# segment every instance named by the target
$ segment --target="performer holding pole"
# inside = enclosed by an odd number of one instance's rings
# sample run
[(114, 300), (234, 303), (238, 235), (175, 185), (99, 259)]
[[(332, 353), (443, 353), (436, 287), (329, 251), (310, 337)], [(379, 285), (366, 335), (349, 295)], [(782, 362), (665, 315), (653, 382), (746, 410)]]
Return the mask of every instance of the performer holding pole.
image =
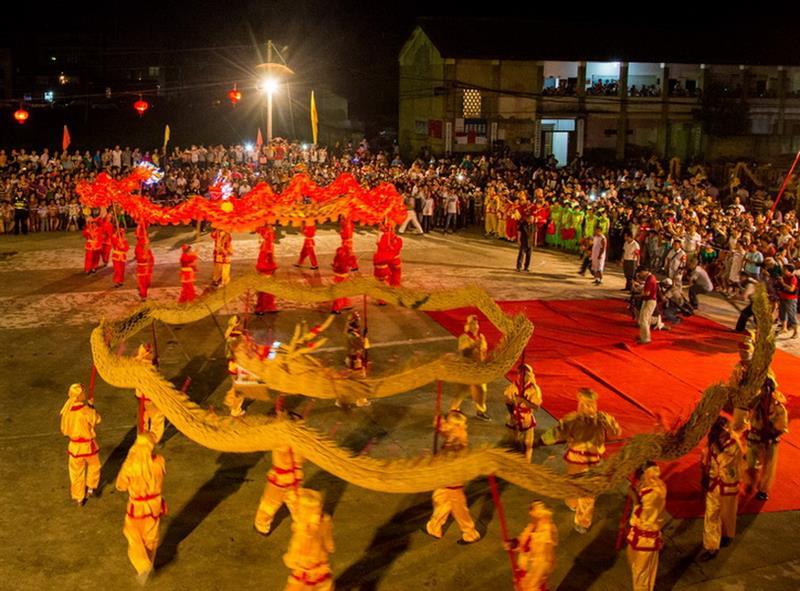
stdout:
[(128, 557), (137, 572), (140, 582), (144, 582), (152, 571), (156, 552), (159, 542), (159, 532), (160, 518), (167, 513), (167, 507), (162, 495), (163, 481), (165, 473), (165, 462), (163, 456), (154, 454), (155, 440), (151, 433), (146, 432), (138, 435), (121, 468), (116, 481), (116, 487), (118, 491), (128, 492), (129, 496), (123, 531), (128, 543)]
[(703, 464), (703, 487), (705, 494), (705, 509), (703, 539), (704, 551), (698, 559), (705, 561), (716, 557), (721, 546), (726, 547), (732, 542), (736, 529), (741, 464), (743, 459), (744, 445), (731, 430), (731, 425), (726, 417), (719, 417), (710, 430), (708, 436), (708, 448), (704, 451)]
[[(567, 464), (567, 474), (578, 474), (586, 472), (596, 466), (602, 461), (605, 451), (605, 443), (609, 436), (620, 436), (621, 430), (616, 420), (610, 414), (598, 411), (597, 405), (598, 395), (592, 390), (584, 388), (578, 391), (578, 409), (562, 418), (557, 425), (542, 434), (542, 441), (546, 446), (561, 441), (567, 441), (567, 450), (564, 457)], [(567, 506), (575, 512), (574, 528), (578, 533), (585, 534), (591, 526), (595, 501), (594, 497), (566, 499)]]
[(293, 516), (292, 533), (287, 553), (283, 557), (284, 564), (292, 570), (284, 591), (333, 591), (334, 585), (328, 556), (335, 551), (331, 516), (323, 512), (323, 499), (320, 492), (302, 487), (298, 494), (297, 507)]
[(70, 481), (70, 493), (72, 498), (80, 507), (86, 503), (86, 498), (92, 496), (99, 485), (101, 466), (99, 458), (99, 447), (96, 441), (96, 426), (101, 422), (101, 418), (92, 405), (87, 403), (85, 391), (82, 384), (77, 383), (70, 386), (68, 393), (68, 399), (60, 411), (61, 419), (60, 426), (62, 434), (69, 438), (68, 451), (68, 466)]
[(660, 479), (660, 467), (649, 461), (643, 469), (638, 484), (632, 487), (629, 493), (633, 500), (634, 506), (630, 516), (627, 538), (627, 556), (632, 574), (633, 591), (653, 591), (656, 579), (660, 551), (663, 545), (661, 534), (661, 530), (666, 520), (665, 510), (667, 491), (665, 483)]
[(182, 246), (182, 253), (180, 259), (180, 273), (181, 291), (178, 299), (178, 303), (185, 303), (193, 301), (196, 297), (195, 285), (197, 268), (197, 262), (198, 256), (189, 243)]
[(547, 580), (555, 569), (556, 559), (556, 549), (558, 545), (558, 531), (552, 519), (552, 513), (541, 501), (533, 501), (529, 508), (530, 522), (520, 535), (509, 541), (504, 533), (504, 547), (516, 557), (515, 588), (521, 591), (544, 591), (548, 589)]
[[(272, 276), (278, 268), (274, 255), (274, 231), (271, 225), (266, 225), (261, 228), (258, 231), (262, 238), (256, 268), (259, 273), (266, 276)], [(255, 309), (255, 315), (260, 316), (266, 313), (278, 312), (274, 295), (269, 293), (258, 291)]]
[[(468, 508), (463, 484), (456, 484), (437, 489), (433, 493), (433, 513), (426, 526), (427, 533), (439, 540), (442, 536), (442, 529), (448, 518), (452, 514), (462, 532), (461, 540), (465, 543), (477, 542), (480, 538), (480, 534), (476, 529)], [(468, 443), (467, 434), (467, 419), (460, 411), (450, 410), (445, 420), (437, 415), (433, 425), (438, 425), (441, 433), (444, 438), (443, 451), (457, 452), (466, 448)]]
[[(462, 356), (475, 362), (481, 363), (486, 361), (488, 354), (488, 347), (485, 337), (481, 334), (477, 316), (469, 315), (465, 320), (464, 331), (458, 340), (458, 350)], [(464, 399), (469, 394), (472, 398), (476, 411), (476, 418), (487, 421), (491, 419), (487, 412), (487, 384), (459, 384), (457, 393), (450, 405), (451, 410), (459, 410)]]
[(542, 393), (535, 380), (535, 376), (530, 365), (525, 364), (524, 360), (519, 366), (519, 376), (518, 383), (511, 382), (505, 389), (504, 394), (509, 415), (509, 420), (505, 425), (514, 431), (516, 443), (523, 448), (527, 460), (531, 462), (534, 445), (534, 429), (536, 425), (536, 420), (534, 414), (542, 405)]
[(302, 468), (303, 458), (288, 446), (276, 447), (272, 452), (272, 465), (267, 474), (267, 480), (255, 518), (254, 527), (260, 534), (267, 535), (271, 532), (271, 527), (274, 517), (282, 505), (286, 505), (293, 519), (295, 515), (298, 491), (302, 485), (304, 476)]

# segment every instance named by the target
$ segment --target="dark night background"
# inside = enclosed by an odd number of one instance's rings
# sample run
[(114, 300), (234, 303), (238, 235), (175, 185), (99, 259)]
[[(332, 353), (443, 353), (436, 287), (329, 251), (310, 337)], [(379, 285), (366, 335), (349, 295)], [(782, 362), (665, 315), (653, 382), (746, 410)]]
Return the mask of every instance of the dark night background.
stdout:
[[(280, 46), (289, 45), (289, 63), (296, 72), (297, 104), (306, 109), (307, 88), (329, 88), (349, 101), (350, 118), (362, 122), (368, 137), (397, 126), (398, 52), (420, 16), (478, 16), (463, 13), (468, 4), (364, 2), (324, 2), (316, 0), (247, 1), (241, 2), (141, 2), (53, 5), (30, 3), (4, 7), (1, 47), (11, 47), (15, 69), (37, 70), (54, 39), (93, 48), (85, 51), (110, 63), (155, 61), (166, 66), (191, 63), (194, 70), (181, 69), (181, 81), (166, 84), (164, 93), (156, 98), (153, 83), (139, 89), (154, 107), (140, 120), (129, 106), (136, 100), (136, 88), (120, 94), (115, 86), (116, 110), (104, 111), (95, 105), (83, 109), (58, 97), (57, 107), (31, 108), (31, 119), (22, 129), (10, 118), (26, 88), (15, 81), (12, 100), (6, 100), (0, 120), (0, 144), (37, 146), (44, 142), (56, 147), (63, 122), (70, 124), (76, 147), (85, 146), (80, 136), (94, 138), (94, 142), (113, 141), (112, 136), (157, 145), (165, 122), (172, 127), (174, 144), (209, 141), (235, 141), (258, 125), (260, 115), (241, 106), (235, 113), (224, 96), (234, 80), (238, 81), (247, 99), (254, 101), (255, 90), (245, 88), (268, 38)], [(597, 24), (597, 43), (603, 43), (604, 23), (624, 23), (630, 27), (630, 43), (635, 45), (655, 23), (675, 29), (676, 44), (683, 26), (700, 26), (718, 32), (747, 25), (749, 35), (730, 35), (730, 44), (755, 44), (782, 18), (762, 4), (757, 15), (753, 7), (715, 6), (685, 3), (655, 4), (609, 4), (537, 6), (524, 10), (508, 3), (509, 14), (495, 13), (491, 18), (547, 20), (568, 34), (570, 20)], [(90, 95), (91, 101), (103, 103), (105, 82), (98, 81), (97, 86), (68, 89), (74, 95)], [(278, 116), (276, 133), (289, 133), (287, 123)], [(64, 68), (81, 70), (80, 62)]]

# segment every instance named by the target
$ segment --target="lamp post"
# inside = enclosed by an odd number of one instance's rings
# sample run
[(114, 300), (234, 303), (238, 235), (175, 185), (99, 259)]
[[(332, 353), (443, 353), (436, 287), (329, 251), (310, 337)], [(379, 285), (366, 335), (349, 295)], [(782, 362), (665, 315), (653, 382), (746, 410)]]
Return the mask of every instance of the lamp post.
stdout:
[[(261, 90), (266, 94), (267, 100), (267, 122), (266, 139), (267, 143), (271, 142), (273, 136), (272, 125), (272, 117), (273, 95), (278, 89), (282, 78), (295, 74), (286, 64), (281, 52), (276, 48), (271, 40), (267, 41), (267, 61), (256, 67), (265, 74), (260, 84)], [(275, 57), (280, 61), (272, 61)], [(286, 51), (287, 47), (284, 47), (282, 51)]]

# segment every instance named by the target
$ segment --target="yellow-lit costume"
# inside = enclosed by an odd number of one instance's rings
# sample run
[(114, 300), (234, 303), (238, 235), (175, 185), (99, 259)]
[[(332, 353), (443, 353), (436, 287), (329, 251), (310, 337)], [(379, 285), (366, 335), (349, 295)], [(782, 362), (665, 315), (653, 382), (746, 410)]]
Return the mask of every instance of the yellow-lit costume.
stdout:
[[(484, 335), (480, 333), (480, 329), (476, 315), (469, 315), (466, 320), (463, 333), (458, 338), (458, 350), (465, 357), (476, 362), (485, 362), (487, 358), (488, 346)], [(488, 420), (486, 399), (487, 395), (487, 384), (472, 384), (470, 385), (458, 385), (458, 391), (450, 406), (450, 410), (460, 410), (461, 404), (468, 394), (472, 397), (476, 410), (476, 416), (481, 419)]]
[(292, 535), (287, 553), (283, 556), (284, 564), (293, 571), (288, 579), (285, 591), (333, 591), (334, 585), (328, 557), (335, 550), (332, 531), (332, 522), (330, 516), (322, 512), (322, 497), (319, 492), (304, 488), (299, 491), (292, 526)]
[(788, 432), (788, 416), (785, 397), (779, 390), (774, 376), (770, 371), (770, 376), (765, 382), (760, 400), (750, 413), (750, 429), (747, 435), (747, 445), (746, 456), (747, 464), (746, 487), (748, 491), (755, 490), (757, 499), (764, 501), (768, 499), (768, 494), (775, 479), (778, 459), (778, 444), (782, 435)]
[(510, 540), (507, 547), (515, 552), (519, 583), (518, 587), (519, 591), (547, 591), (547, 579), (555, 569), (556, 559), (556, 549), (558, 545), (558, 531), (552, 520), (552, 513), (542, 502), (536, 501), (531, 504), (529, 511), (531, 522), (517, 538)]
[[(463, 541), (468, 543), (480, 540), (480, 533), (476, 530), (467, 505), (463, 484), (458, 484), (435, 489), (432, 496), (433, 506), (433, 513), (426, 525), (426, 531), (432, 536), (438, 539), (442, 537), (442, 528), (451, 514), (461, 529)], [(444, 438), (442, 451), (461, 451), (467, 447), (467, 418), (459, 411), (451, 409), (446, 418), (438, 418), (435, 423)]]
[[(609, 436), (619, 436), (622, 432), (617, 422), (610, 414), (597, 411), (598, 394), (588, 389), (581, 389), (578, 393), (578, 409), (562, 418), (557, 425), (544, 433), (542, 437), (543, 443), (549, 445), (566, 440), (567, 448), (564, 457), (567, 464), (567, 472), (572, 475), (586, 472), (595, 467), (601, 462), (605, 451), (605, 442)], [(571, 510), (575, 511), (575, 529), (584, 534), (592, 524), (595, 497), (567, 498), (566, 503)]]
[(236, 342), (243, 336), (243, 330), (240, 319), (238, 315), (235, 315), (230, 318), (224, 334), (226, 346), (226, 353), (228, 360), (228, 372), (232, 379), (231, 388), (226, 392), (223, 402), (230, 410), (231, 416), (238, 417), (245, 415), (245, 411), (243, 405), (245, 401), (245, 397), (236, 389), (236, 383), (239, 372), (239, 367), (236, 361), (234, 351)]
[(498, 227), (497, 212), (499, 204), (499, 200), (495, 193), (494, 189), (490, 188), (487, 191), (484, 201), (484, 208), (485, 218), (484, 222), (485, 226), (485, 236), (498, 236)]
[[(345, 360), (345, 366), (350, 370), (362, 377), (366, 377), (367, 373), (367, 351), (370, 347), (368, 339), (364, 333), (360, 320), (360, 316), (358, 312), (354, 311), (349, 315), (345, 331), (345, 335), (347, 344), (347, 354)], [(356, 406), (363, 407), (371, 404), (368, 398), (360, 398), (356, 400)]]
[(274, 449), (272, 453), (272, 465), (267, 474), (267, 482), (261, 498), (255, 518), (254, 526), (257, 531), (265, 535), (270, 534), (273, 518), (284, 502), (294, 520), (298, 492), (303, 484), (302, 458), (288, 446)]
[(743, 445), (731, 431), (729, 421), (721, 416), (709, 432), (707, 448), (704, 452), (703, 465), (704, 473), (705, 507), (703, 538), (703, 545), (708, 554), (713, 555), (719, 550), (721, 543), (726, 546), (735, 535), (736, 529), (740, 475), (743, 457)]
[(129, 497), (123, 531), (128, 543), (128, 556), (139, 576), (145, 579), (152, 570), (156, 551), (159, 543), (159, 525), (161, 516), (167, 513), (166, 503), (161, 496), (165, 471), (164, 457), (153, 453), (155, 440), (152, 434), (146, 432), (138, 435), (121, 468), (116, 481), (116, 490), (128, 492)]
[(231, 270), (231, 260), (233, 252), (232, 239), (231, 234), (224, 230), (216, 229), (210, 234), (214, 242), (213, 259), (212, 286), (222, 286), (226, 285), (230, 282)]
[(68, 451), (68, 466), (70, 481), (70, 491), (72, 499), (80, 505), (84, 504), (87, 496), (91, 496), (99, 485), (101, 465), (99, 458), (99, 447), (96, 441), (96, 426), (101, 422), (101, 418), (94, 408), (86, 402), (86, 395), (82, 384), (72, 384), (68, 392), (68, 399), (60, 412), (61, 418), (60, 426), (62, 434), (69, 438)]
[[(526, 459), (531, 462), (534, 443), (534, 430), (536, 423), (534, 412), (540, 408), (542, 403), (542, 393), (535, 380), (535, 376), (530, 365), (520, 365), (520, 370), (523, 375), (522, 379), (510, 383), (504, 391), (504, 395), (509, 415), (508, 427), (514, 430), (517, 445), (524, 446)], [(519, 384), (524, 383), (521, 395)]]
[[(138, 403), (142, 409), (142, 420), (144, 427), (144, 431), (149, 431), (155, 438), (157, 444), (163, 436), (165, 428), (165, 416), (155, 404), (149, 399), (144, 391), (136, 389), (135, 394)], [(144, 344), (139, 346), (136, 357), (137, 360), (153, 363), (153, 353), (150, 344)]]
[(663, 544), (661, 534), (661, 530), (666, 520), (665, 508), (667, 492), (666, 485), (660, 477), (660, 469), (653, 463), (645, 468), (637, 485), (631, 492), (634, 496), (634, 504), (630, 517), (627, 538), (627, 558), (631, 569), (632, 577), (633, 591), (653, 591), (656, 579), (660, 552)]

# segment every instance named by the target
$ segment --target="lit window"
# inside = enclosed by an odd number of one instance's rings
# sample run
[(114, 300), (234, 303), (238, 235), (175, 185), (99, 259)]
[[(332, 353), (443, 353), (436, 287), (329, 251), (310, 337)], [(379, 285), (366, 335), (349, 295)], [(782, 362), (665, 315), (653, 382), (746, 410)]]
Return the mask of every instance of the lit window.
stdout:
[(481, 118), (481, 94), (479, 90), (473, 89), (465, 89), (463, 97), (463, 114), (464, 118)]
[(148, 73), (151, 78), (156, 77), (158, 77), (160, 73), (160, 68), (156, 66), (150, 66), (148, 69)]

